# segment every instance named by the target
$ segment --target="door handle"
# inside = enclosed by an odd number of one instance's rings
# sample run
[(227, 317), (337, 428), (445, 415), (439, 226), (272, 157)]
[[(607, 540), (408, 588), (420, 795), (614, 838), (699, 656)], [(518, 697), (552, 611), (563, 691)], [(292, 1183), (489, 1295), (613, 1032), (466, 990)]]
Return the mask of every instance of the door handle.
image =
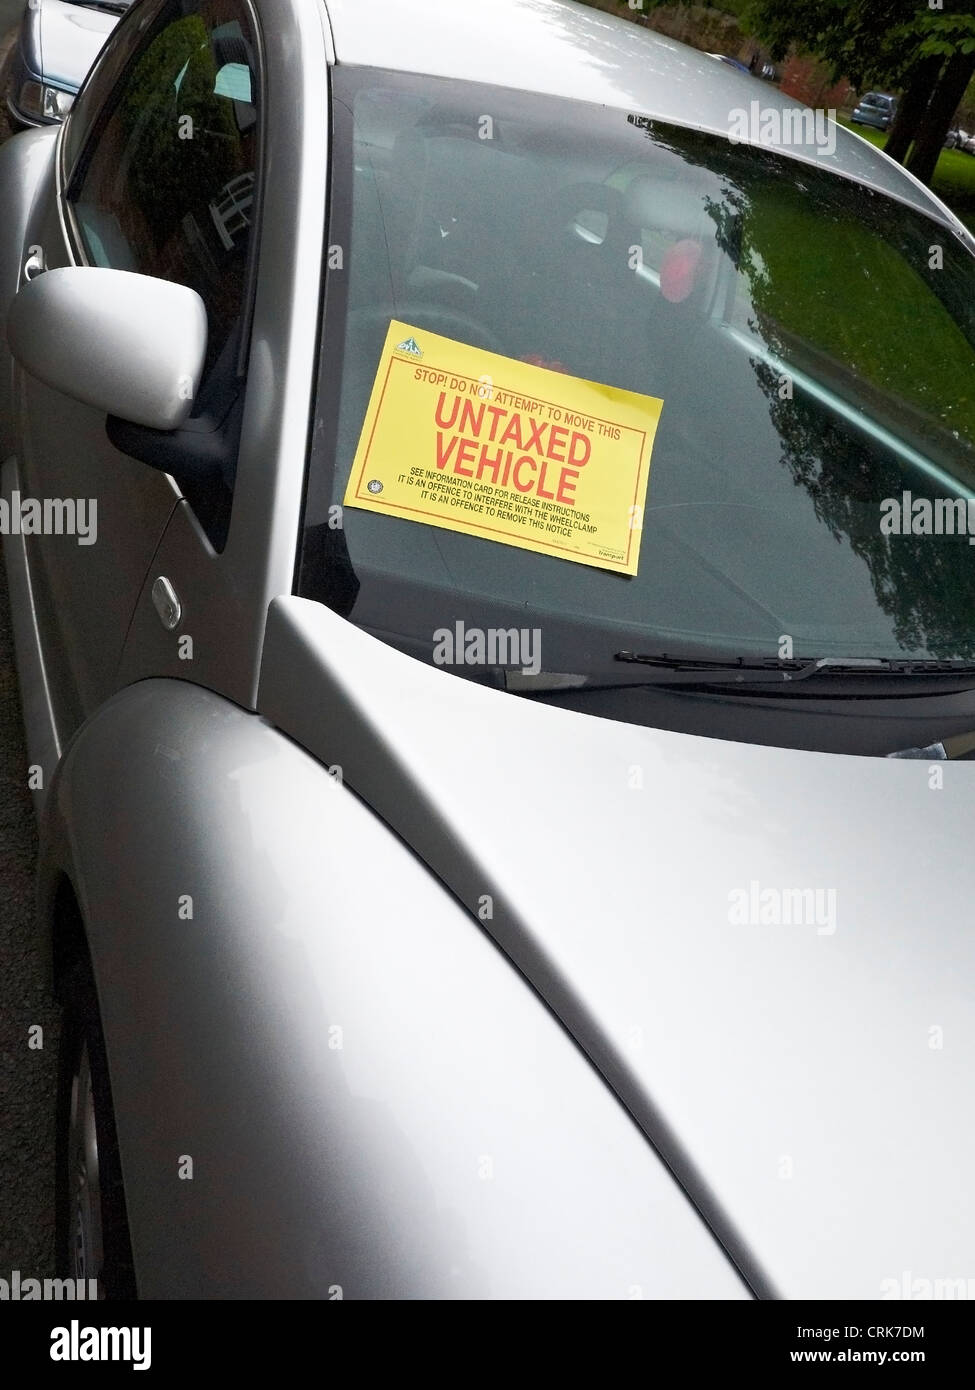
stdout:
[(26, 282), (30, 282), (46, 270), (46, 263), (43, 248), (38, 245), (33, 245), (28, 248), (28, 257), (24, 264), (23, 271), (23, 277)]

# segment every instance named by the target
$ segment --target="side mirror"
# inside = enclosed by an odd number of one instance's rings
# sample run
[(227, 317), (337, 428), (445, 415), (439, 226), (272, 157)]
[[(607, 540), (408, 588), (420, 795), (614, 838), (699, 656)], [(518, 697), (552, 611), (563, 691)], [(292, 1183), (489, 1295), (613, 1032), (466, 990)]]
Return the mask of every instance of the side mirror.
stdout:
[(129, 422), (162, 431), (178, 430), (190, 415), (206, 357), (208, 328), (205, 304), (196, 292), (177, 284), (142, 275), (105, 268), (71, 267), (49, 270), (23, 286), (11, 303), (6, 324), (11, 354), (28, 373), (64, 395)]

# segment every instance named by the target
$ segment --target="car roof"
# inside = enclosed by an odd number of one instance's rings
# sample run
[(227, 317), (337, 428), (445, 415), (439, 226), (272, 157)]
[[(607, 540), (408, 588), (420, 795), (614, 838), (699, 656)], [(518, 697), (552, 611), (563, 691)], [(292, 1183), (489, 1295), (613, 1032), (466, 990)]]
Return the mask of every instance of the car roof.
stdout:
[[(798, 104), (761, 80), (637, 24), (569, 0), (490, 0), (490, 4), (449, 0), (325, 0), (336, 62), (476, 82), (611, 106), (681, 126), (708, 131), (728, 138), (732, 109), (748, 110), (755, 100), (765, 109), (794, 110)], [(838, 126), (835, 153), (803, 151), (800, 146), (780, 146), (781, 153), (834, 170), (960, 227), (960, 223), (934, 196), (900, 166), (855, 133)]]

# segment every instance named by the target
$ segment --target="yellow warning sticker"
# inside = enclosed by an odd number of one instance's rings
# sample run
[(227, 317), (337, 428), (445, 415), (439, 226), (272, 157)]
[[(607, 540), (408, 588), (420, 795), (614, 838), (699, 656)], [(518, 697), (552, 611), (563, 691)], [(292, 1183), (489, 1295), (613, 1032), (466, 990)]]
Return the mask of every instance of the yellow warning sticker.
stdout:
[(394, 321), (390, 326), (343, 504), (414, 521), (625, 574), (637, 575), (643, 518), (653, 445), (663, 400), (571, 377), (556, 369), (515, 360)]

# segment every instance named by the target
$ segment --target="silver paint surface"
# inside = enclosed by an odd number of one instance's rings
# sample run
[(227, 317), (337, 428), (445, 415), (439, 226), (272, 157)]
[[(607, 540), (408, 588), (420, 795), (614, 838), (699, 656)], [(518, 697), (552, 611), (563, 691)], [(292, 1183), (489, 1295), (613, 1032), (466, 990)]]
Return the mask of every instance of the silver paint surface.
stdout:
[[(882, 1282), (909, 1269), (922, 1278), (968, 1277), (975, 1240), (975, 1212), (966, 1199), (975, 1135), (967, 1099), (975, 1040), (975, 939), (970, 928), (975, 870), (965, 846), (975, 811), (975, 784), (968, 764), (943, 765), (944, 788), (931, 789), (928, 764), (765, 748), (629, 726), (506, 696), (407, 658), (307, 600), (281, 599), (271, 611), (260, 710), (326, 763), (341, 762), (346, 781), (472, 911), (485, 893), (496, 903), (491, 931), (610, 1080), (759, 1288), (789, 1298), (880, 1298)], [(836, 894), (836, 926), (733, 924), (730, 895), (756, 882), (764, 889), (813, 889)], [(932, 1047), (932, 1028), (943, 1029), (944, 1048)]]
[[(45, 841), (70, 868), (86, 914), (106, 1035), (140, 1290), (142, 1297), (307, 1297), (382, 1298), (743, 1298), (746, 1288), (655, 1154), (562, 1028), (472, 918), (350, 790), (264, 721), (188, 684), (152, 680), (108, 701), (65, 756), (48, 807)], [(183, 1155), (193, 1158), (192, 1181), (176, 1176)]]

